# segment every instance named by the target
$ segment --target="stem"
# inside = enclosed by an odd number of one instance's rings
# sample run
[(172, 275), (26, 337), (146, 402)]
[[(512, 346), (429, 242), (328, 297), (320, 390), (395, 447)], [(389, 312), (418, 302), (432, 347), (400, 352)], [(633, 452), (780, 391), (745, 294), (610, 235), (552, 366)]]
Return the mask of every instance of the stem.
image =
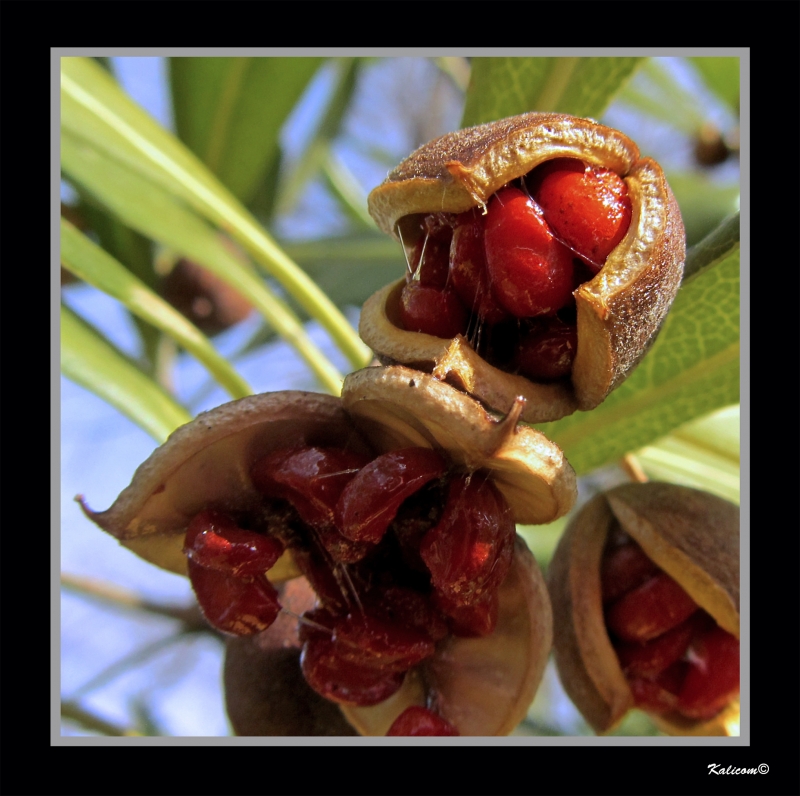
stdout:
[(124, 736), (138, 736), (141, 734), (133, 730), (124, 729), (103, 719), (88, 711), (71, 701), (61, 702), (61, 715), (62, 719), (73, 721), (79, 724), (86, 729), (98, 732), (104, 735), (117, 737)]
[(632, 481), (640, 483), (647, 483), (649, 479), (635, 455), (629, 453), (622, 457), (620, 461), (620, 465)]

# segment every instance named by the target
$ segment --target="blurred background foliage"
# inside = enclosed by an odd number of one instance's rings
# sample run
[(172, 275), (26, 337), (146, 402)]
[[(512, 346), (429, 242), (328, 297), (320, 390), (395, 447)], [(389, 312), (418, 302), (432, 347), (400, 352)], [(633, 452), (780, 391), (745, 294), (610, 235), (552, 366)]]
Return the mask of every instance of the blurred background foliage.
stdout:
[[(65, 377), (107, 402), (160, 443), (178, 426), (211, 405), (256, 391), (296, 387), (269, 358), (282, 340), (300, 361), (312, 388), (337, 394), (344, 373), (367, 365), (371, 355), (354, 331), (359, 306), (375, 291), (404, 272), (401, 248), (378, 231), (366, 211), (366, 195), (412, 149), (449, 130), (531, 110), (551, 110), (593, 117), (626, 133), (663, 166), (683, 213), (689, 250), (685, 282), (660, 337), (638, 371), (598, 409), (541, 427), (564, 451), (580, 476), (580, 501), (643, 470), (647, 477), (695, 486), (739, 501), (739, 59), (734, 57), (664, 58), (280, 58), (182, 57), (159, 59), (166, 107), (159, 123), (134, 100), (118, 79), (144, 58), (63, 58), (61, 79), (62, 371)], [(132, 695), (115, 723), (92, 710), (90, 697), (166, 646), (208, 632), (189, 607), (169, 607), (65, 571), (61, 579), (66, 594), (99, 600), (106, 610), (136, 611), (172, 619), (173, 632), (131, 651), (72, 690), (62, 688), (62, 734), (179, 734), (166, 718), (159, 725), (148, 697)], [(516, 734), (591, 734), (549, 671), (528, 718)], [(101, 296), (111, 297), (130, 322), (133, 342), (123, 346), (84, 309)], [(566, 521), (545, 527), (520, 529), (544, 568)], [(205, 374), (188, 395), (175, 378), (187, 357), (199, 363)], [(635, 710), (618, 731), (622, 734), (658, 734), (646, 717)], [(242, 368), (261, 356), (270, 380), (246, 380)]]

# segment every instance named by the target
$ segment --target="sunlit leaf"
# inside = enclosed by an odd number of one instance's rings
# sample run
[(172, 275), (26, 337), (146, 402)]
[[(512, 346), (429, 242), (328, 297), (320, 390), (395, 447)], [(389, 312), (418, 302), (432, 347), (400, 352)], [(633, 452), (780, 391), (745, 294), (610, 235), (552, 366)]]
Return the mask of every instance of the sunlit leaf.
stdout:
[(181, 198), (215, 224), (228, 231), (254, 258), (257, 263), (278, 280), (306, 311), (322, 325), (354, 365), (363, 366), (371, 355), (346, 319), (312, 281), (277, 245), (230, 193), (186, 147), (133, 102), (99, 66), (84, 58), (62, 58), (61, 91), (62, 131), (68, 132)]
[(723, 183), (711, 179), (702, 173), (692, 172), (670, 172), (667, 176), (671, 188), (679, 204), (686, 229), (687, 244), (692, 245), (700, 241), (713, 232), (725, 218), (738, 210), (740, 191), (738, 183)]
[(168, 334), (202, 362), (223, 388), (236, 398), (252, 394), (252, 390), (247, 383), (215, 349), (208, 339), (191, 323), (150, 289), (122, 265), (63, 218), (61, 224), (61, 263), (67, 270), (121, 302), (132, 312)]
[(287, 117), (324, 59), (317, 57), (173, 57), (169, 59), (170, 79), (178, 135), (243, 203), (248, 204), (257, 185), (278, 153), (280, 131)]
[(738, 228), (738, 217), (724, 225), (720, 231), (690, 251), (687, 261), (688, 273), (655, 343), (631, 377), (594, 410), (575, 414), (557, 422), (537, 426), (561, 447), (579, 475), (620, 458), (625, 453), (648, 445), (684, 423), (739, 400), (740, 371), (739, 310), (739, 244), (730, 238)]
[(263, 280), (231, 253), (218, 233), (204, 220), (160, 185), (154, 184), (102, 152), (87, 146), (69, 134), (65, 132), (62, 136), (62, 166), (72, 177), (134, 228), (175, 250), (214, 273), (246, 297), (263, 315), (269, 325), (285, 338), (305, 360), (327, 391), (337, 394), (341, 387), (342, 376), (310, 339), (296, 315), (267, 285)]
[(65, 376), (111, 404), (148, 433), (159, 443), (163, 443), (173, 430), (191, 420), (191, 415), (149, 377), (69, 308), (61, 305), (61, 369)]
[(614, 96), (629, 78), (642, 59), (635, 57), (562, 57), (540, 58), (492, 57), (473, 59), (462, 124), (467, 126), (531, 111), (553, 111), (586, 117), (599, 118)]
[(692, 57), (688, 60), (698, 69), (708, 87), (729, 105), (732, 110), (738, 113), (740, 101), (740, 59), (736, 57)]

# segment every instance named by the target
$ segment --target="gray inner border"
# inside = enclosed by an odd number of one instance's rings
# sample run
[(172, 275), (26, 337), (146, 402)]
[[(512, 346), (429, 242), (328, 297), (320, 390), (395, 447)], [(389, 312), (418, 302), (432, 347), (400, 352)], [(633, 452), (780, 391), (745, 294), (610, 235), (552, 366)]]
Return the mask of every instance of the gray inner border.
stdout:
[[(750, 248), (750, 47), (684, 48), (482, 48), (462, 49), (362, 48), (159, 48), (55, 47), (51, 49), (51, 200), (51, 327), (53, 334), (51, 353), (51, 376), (54, 387), (51, 428), (60, 429), (60, 341), (59, 337), (60, 295), (60, 212), (58, 204), (60, 193), (60, 123), (59, 58), (70, 56), (255, 56), (270, 57), (307, 55), (392, 57), (409, 56), (433, 57), (446, 56), (484, 57), (489, 56), (643, 56), (648, 57), (727, 56), (740, 58), (741, 267), (740, 282), (741, 342), (740, 365), (741, 395), (741, 607), (742, 651), (741, 734), (739, 738), (629, 737), (573, 737), (425, 738), (424, 746), (712, 746), (716, 747), (749, 746), (751, 737), (750, 716), (750, 507)], [(51, 440), (52, 486), (52, 528), (51, 677), (51, 746), (417, 746), (421, 743), (409, 738), (325, 738), (177, 737), (143, 738), (64, 737), (60, 736), (60, 623), (60, 528), (59, 491), (60, 435), (54, 433)]]

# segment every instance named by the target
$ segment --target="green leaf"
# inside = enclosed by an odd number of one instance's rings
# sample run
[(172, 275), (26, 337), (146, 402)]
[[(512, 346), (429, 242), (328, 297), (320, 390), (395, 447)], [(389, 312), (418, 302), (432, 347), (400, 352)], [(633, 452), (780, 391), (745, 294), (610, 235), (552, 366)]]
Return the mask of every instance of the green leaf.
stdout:
[(610, 102), (643, 59), (635, 57), (604, 57), (518, 58), (473, 58), (470, 82), (462, 124), (469, 126), (530, 111), (553, 111), (586, 117), (599, 118)]
[(153, 437), (158, 443), (163, 443), (172, 431), (191, 420), (191, 415), (158, 385), (96, 331), (67, 307), (61, 306), (61, 369), (65, 376), (114, 406)]
[(680, 208), (686, 231), (687, 245), (692, 245), (702, 240), (716, 229), (725, 218), (738, 210), (740, 191), (739, 183), (720, 183), (701, 173), (682, 172), (678, 173), (671, 172), (666, 175)]
[(589, 412), (580, 412), (556, 422), (536, 426), (561, 448), (579, 475), (618, 459), (626, 453), (648, 445), (683, 424), (718, 408), (739, 402), (739, 270), (740, 264), (738, 238), (730, 240), (739, 224), (737, 218), (729, 221), (716, 233), (688, 253), (686, 277), (654, 345), (633, 374), (598, 407)]
[(123, 303), (130, 311), (168, 334), (196, 357), (234, 398), (245, 397), (253, 392), (247, 383), (215, 349), (208, 339), (193, 325), (117, 261), (62, 218), (61, 223), (61, 261), (63, 266), (72, 273)]
[(738, 114), (740, 105), (740, 59), (736, 57), (690, 57), (690, 61), (699, 71), (708, 87), (729, 105), (732, 110)]
[(160, 185), (151, 182), (100, 151), (87, 146), (68, 132), (62, 135), (62, 165), (71, 177), (133, 227), (208, 269), (236, 289), (257, 307), (271, 326), (299, 352), (325, 388), (336, 395), (341, 390), (342, 376), (310, 339), (297, 316), (257, 275), (229, 251), (220, 235), (199, 216)]
[(229, 232), (253, 257), (266, 272), (275, 277), (298, 303), (327, 330), (335, 342), (357, 368), (369, 362), (371, 354), (346, 319), (303, 271), (287, 257), (274, 241), (232, 195), (186, 147), (127, 97), (108, 75), (88, 58), (62, 58), (61, 89), (62, 132), (71, 133), (89, 145), (181, 198), (212, 222)]
[(178, 135), (243, 203), (249, 203), (258, 184), (278, 156), (280, 131), (286, 119), (324, 59), (319, 57), (293, 57), (289, 58), (259, 57), (232, 58), (224, 57), (174, 57), (169, 59), (171, 87)]
[(360, 306), (375, 292), (405, 273), (406, 265), (402, 253), (394, 240), (382, 234), (344, 236), (284, 244), (287, 253), (300, 264), (338, 306), (351, 305)]

